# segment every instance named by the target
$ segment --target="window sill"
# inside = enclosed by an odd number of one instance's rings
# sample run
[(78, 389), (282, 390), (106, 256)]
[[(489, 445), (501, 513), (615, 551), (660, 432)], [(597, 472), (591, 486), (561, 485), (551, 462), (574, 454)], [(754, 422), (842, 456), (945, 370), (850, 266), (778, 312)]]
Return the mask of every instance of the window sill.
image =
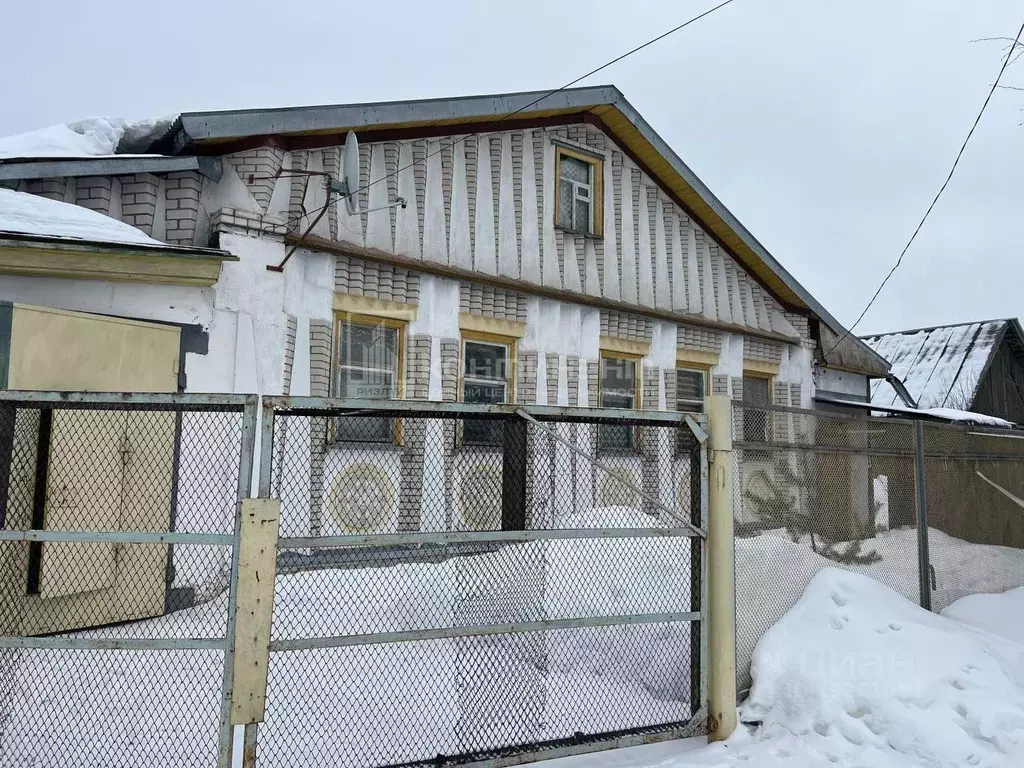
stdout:
[(566, 234), (577, 235), (589, 240), (603, 240), (603, 235), (573, 229), (557, 224), (555, 226), (556, 231), (560, 231)]

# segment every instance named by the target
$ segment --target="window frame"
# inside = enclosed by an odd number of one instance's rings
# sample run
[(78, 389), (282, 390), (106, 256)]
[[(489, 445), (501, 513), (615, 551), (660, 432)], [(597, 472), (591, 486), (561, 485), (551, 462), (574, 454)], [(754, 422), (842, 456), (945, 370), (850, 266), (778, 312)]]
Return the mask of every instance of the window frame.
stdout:
[[(768, 387), (768, 406), (772, 406), (774, 402), (774, 392), (775, 376), (764, 372), (746, 369), (742, 373), (743, 390), (741, 403), (748, 404), (746, 383), (746, 379), (755, 379), (767, 381)], [(743, 428), (743, 442), (758, 442), (771, 443), (773, 435), (773, 419), (766, 415), (763, 433), (763, 440), (747, 440), (747, 426), (746, 417), (744, 413)], [(755, 403), (748, 403), (753, 407), (759, 407)]]
[[(408, 321), (399, 319), (339, 310), (334, 312), (334, 326), (332, 336), (331, 366), (329, 388), (332, 398), (342, 398), (339, 389), (339, 373), (341, 369), (341, 332), (344, 324), (380, 327), (397, 330), (397, 356), (395, 397), (387, 399), (404, 400), (405, 385), (406, 341)], [(392, 418), (392, 440), (369, 441), (349, 441), (339, 438), (336, 418), (331, 418), (328, 430), (328, 442), (333, 443), (357, 442), (368, 445), (390, 445), (401, 446), (403, 442), (403, 430), (402, 419)]]
[[(515, 404), (516, 392), (515, 388), (516, 378), (516, 359), (518, 338), (484, 331), (461, 330), (460, 337), (457, 397), (458, 402), (465, 403), (465, 385), (467, 378), (465, 373), (466, 357), (466, 342), (493, 345), (494, 346), (503, 346), (507, 349), (506, 372), (506, 397), (505, 404)], [(457, 446), (461, 447), (465, 445), (482, 448), (493, 448), (499, 446), (486, 442), (466, 442), (464, 432), (464, 422), (459, 420), (457, 432)], [(471, 381), (475, 377), (468, 377)]]
[[(556, 143), (555, 147), (554, 202), (554, 225), (558, 229), (587, 237), (603, 238), (604, 200), (603, 175), (604, 157), (598, 154), (592, 154)], [(583, 230), (568, 227), (561, 223), (559, 213), (559, 205), (562, 184), (561, 165), (563, 156), (584, 162), (590, 166), (590, 216), (589, 229)], [(577, 198), (574, 193), (573, 198), (574, 206)]]
[[(614, 406), (605, 406), (604, 401), (603, 373), (605, 360), (615, 360), (633, 362), (635, 367), (634, 381), (635, 385), (635, 394), (632, 408), (620, 410), (642, 410), (642, 365), (643, 355), (601, 349), (598, 364), (597, 388), (598, 392), (598, 407), (614, 409)], [(630, 448), (609, 447), (602, 444), (601, 435), (602, 427), (608, 426), (615, 427), (620, 425), (597, 425), (598, 452), (611, 454), (627, 452), (631, 453), (639, 450), (641, 437), (639, 427), (623, 425), (626, 429), (630, 430)]]
[[(707, 398), (710, 379), (710, 368), (694, 364), (677, 362), (675, 366), (675, 371), (677, 378), (677, 384), (676, 399), (673, 405), (676, 412), (695, 413), (705, 413), (705, 399)], [(680, 409), (680, 399), (678, 385), (678, 373), (681, 371), (701, 374), (702, 380), (702, 396), (699, 409), (697, 411)]]

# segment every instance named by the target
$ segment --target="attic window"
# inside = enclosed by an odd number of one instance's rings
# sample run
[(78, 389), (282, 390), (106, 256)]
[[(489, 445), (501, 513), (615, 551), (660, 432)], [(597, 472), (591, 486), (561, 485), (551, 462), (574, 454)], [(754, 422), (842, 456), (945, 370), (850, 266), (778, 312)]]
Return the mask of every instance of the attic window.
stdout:
[(600, 158), (559, 146), (556, 150), (556, 181), (555, 198), (557, 202), (556, 225), (562, 229), (587, 235), (600, 236), (602, 232), (603, 214), (602, 184), (603, 164)]

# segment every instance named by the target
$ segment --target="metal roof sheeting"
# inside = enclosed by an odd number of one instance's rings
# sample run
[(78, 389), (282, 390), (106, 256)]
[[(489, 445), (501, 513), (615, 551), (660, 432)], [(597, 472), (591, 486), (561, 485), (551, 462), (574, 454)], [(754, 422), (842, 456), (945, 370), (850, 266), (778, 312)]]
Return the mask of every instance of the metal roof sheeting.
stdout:
[[(903, 380), (909, 392), (922, 409), (952, 406), (965, 409), (972, 402), (984, 371), (1010, 320), (994, 320), (921, 329), (864, 337), (864, 341), (891, 364), (891, 373)], [(882, 406), (901, 405), (901, 400), (888, 381), (873, 381), (871, 403)]]

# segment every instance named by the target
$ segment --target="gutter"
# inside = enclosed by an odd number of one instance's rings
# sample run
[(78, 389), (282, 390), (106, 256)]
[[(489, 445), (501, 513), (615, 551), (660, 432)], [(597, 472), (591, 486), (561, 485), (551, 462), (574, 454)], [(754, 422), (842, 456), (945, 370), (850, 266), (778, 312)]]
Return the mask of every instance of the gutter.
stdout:
[(178, 156), (128, 157), (109, 156), (105, 157), (64, 159), (28, 158), (0, 160), (0, 180), (26, 180), (51, 178), (130, 175), (136, 173), (158, 173), (195, 171), (214, 182), (219, 181), (222, 175), (222, 160), (216, 157)]

